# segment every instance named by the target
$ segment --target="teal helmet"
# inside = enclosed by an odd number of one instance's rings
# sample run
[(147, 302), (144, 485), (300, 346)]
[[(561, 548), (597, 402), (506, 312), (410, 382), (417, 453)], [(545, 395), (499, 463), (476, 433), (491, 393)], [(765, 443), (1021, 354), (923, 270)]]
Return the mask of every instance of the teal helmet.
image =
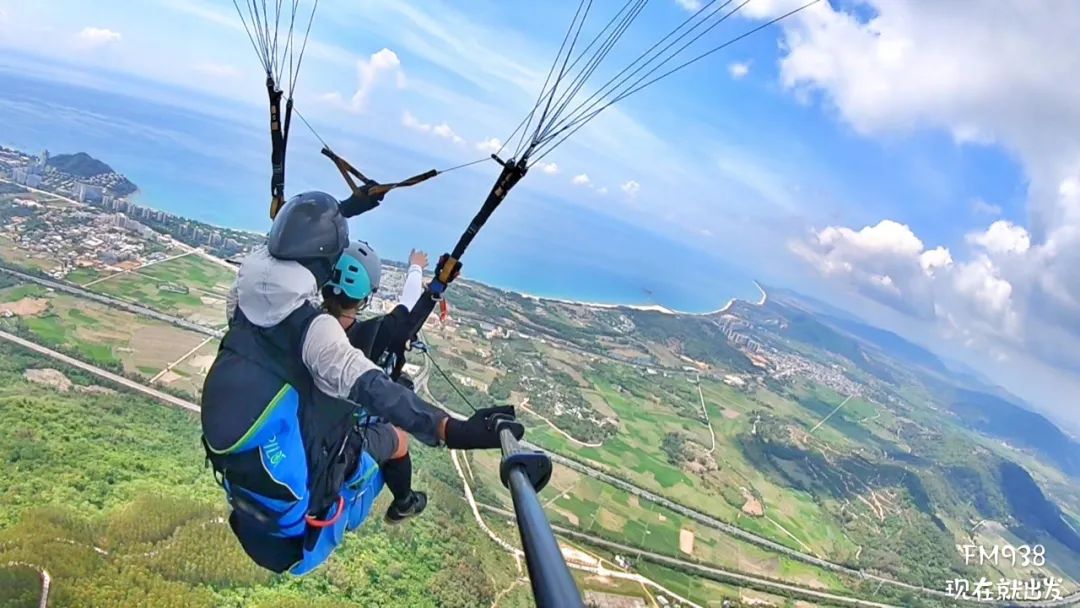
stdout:
[(335, 295), (342, 295), (355, 300), (364, 300), (370, 296), (378, 290), (381, 274), (381, 260), (372, 247), (365, 242), (355, 241), (350, 243), (340, 255), (333, 270), (332, 277), (327, 284)]

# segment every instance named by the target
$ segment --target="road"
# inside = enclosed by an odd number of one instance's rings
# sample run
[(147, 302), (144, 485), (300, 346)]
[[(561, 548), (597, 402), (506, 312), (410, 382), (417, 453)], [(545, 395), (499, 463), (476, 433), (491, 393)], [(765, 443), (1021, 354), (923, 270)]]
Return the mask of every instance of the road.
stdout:
[(135, 391), (172, 406), (199, 413), (200, 409), (196, 404), (157, 390), (145, 385), (71, 357), (4, 331), (0, 331), (0, 339), (8, 341), (43, 355), (51, 357), (71, 366), (90, 373), (116, 384)]
[(838, 411), (845, 405), (846, 405), (854, 395), (849, 395), (827, 415), (812, 428), (809, 432), (811, 434), (815, 431)]
[(48, 196), (68, 202), (78, 206), (84, 207), (88, 206), (86, 204), (62, 195), (16, 183), (14, 181), (4, 178), (0, 178), (0, 182), (7, 183), (18, 186), (32, 192), (39, 194)]
[(172, 362), (157, 374), (149, 380), (149, 384), (153, 384), (168, 373), (172, 371), (175, 367), (183, 362), (193, 355), (215, 338), (212, 336), (208, 336), (208, 337), (177, 359)]
[(0, 272), (13, 276), (21, 280), (35, 283), (53, 289), (95, 301), (102, 304), (159, 320), (181, 328), (220, 339), (225, 333), (221, 330), (212, 328), (177, 317), (165, 314), (143, 306), (116, 298), (89, 291), (77, 286), (29, 274), (0, 265)]
[(701, 405), (706, 424), (709, 430), (711, 439), (711, 446), (707, 452), (709, 454), (714, 453), (716, 448), (716, 439), (713, 427), (711, 424), (701, 386), (700, 376), (698, 376), (696, 384), (697, 391), (699, 395)]
[(87, 288), (99, 283), (127, 273), (137, 272), (151, 266), (191, 255), (196, 252), (193, 250), (187, 250), (182, 253), (146, 263), (133, 268), (116, 272), (93, 280), (82, 285), (81, 288)]
[[(615, 542), (576, 530), (552, 524), (553, 530), (562, 536), (581, 541), (628, 555), (635, 555), (661, 565), (689, 569), (721, 582), (734, 582), (767, 591), (774, 591), (784, 593), (794, 593), (806, 598), (831, 601), (840, 604), (873, 608), (902, 608), (895, 605), (876, 602), (817, 590), (799, 585), (794, 585), (735, 571), (709, 566), (698, 562), (690, 561), (652, 552), (636, 547)], [(513, 512), (489, 505), (478, 503), (480, 508), (509, 517), (513, 517)]]

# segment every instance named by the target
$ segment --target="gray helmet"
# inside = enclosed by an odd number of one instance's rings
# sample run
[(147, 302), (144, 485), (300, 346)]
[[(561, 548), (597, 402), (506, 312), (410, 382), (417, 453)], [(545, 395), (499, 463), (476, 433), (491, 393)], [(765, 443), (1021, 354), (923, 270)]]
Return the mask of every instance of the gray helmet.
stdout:
[(361, 241), (356, 241), (351, 243), (338, 258), (331, 278), (327, 285), (333, 288), (333, 293), (337, 295), (344, 295), (355, 300), (363, 300), (378, 290), (381, 276), (381, 260), (375, 251), (368, 243)]
[(332, 264), (348, 244), (348, 228), (346, 219), (339, 210), (337, 200), (332, 195), (322, 192), (313, 191), (295, 195), (287, 201), (275, 218), (268, 238), (268, 250), (273, 257), (284, 260), (306, 261), (327, 260)]

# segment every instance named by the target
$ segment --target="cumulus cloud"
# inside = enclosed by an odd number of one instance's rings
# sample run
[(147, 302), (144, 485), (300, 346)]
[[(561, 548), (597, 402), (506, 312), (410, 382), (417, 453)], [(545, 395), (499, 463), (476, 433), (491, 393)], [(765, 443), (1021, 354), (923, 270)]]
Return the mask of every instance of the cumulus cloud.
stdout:
[(122, 35), (118, 32), (106, 28), (90, 27), (85, 27), (75, 35), (76, 46), (82, 49), (87, 50), (100, 48), (118, 43), (122, 40)]
[(386, 81), (392, 79), (398, 88), (404, 87), (406, 82), (398, 55), (386, 47), (372, 54), (368, 59), (361, 59), (357, 61), (357, 70), (358, 84), (350, 102), (351, 109), (355, 111), (361, 111), (365, 110), (374, 91)]
[(1005, 220), (997, 220), (984, 233), (974, 233), (967, 235), (968, 242), (982, 247), (990, 252), (999, 254), (1008, 253), (1023, 254), (1030, 248), (1030, 238), (1027, 231), (1023, 228)]
[(750, 70), (750, 66), (749, 62), (733, 62), (728, 65), (728, 70), (731, 77), (735, 79), (740, 79), (746, 76)]
[(502, 142), (497, 138), (492, 137), (481, 141), (475, 144), (476, 149), (480, 151), (495, 154), (502, 148)]
[[(900, 3), (883, 0), (867, 0), (858, 12), (849, 4), (819, 3), (784, 23), (784, 54), (780, 63), (781, 83), (804, 101), (819, 101), (860, 134), (872, 136), (932, 129), (948, 132), (959, 145), (1000, 145), (1020, 163), (1029, 183), (1025, 226), (999, 219), (970, 233), (961, 244), (967, 250), (927, 249), (909, 227), (888, 220), (858, 231), (840, 227), (822, 228), (791, 247), (820, 271), (896, 308), (938, 319), (952, 336), (983, 349), (1003, 345), (1028, 352), (1053, 365), (1080, 371), (1080, 271), (1080, 137), (1080, 89), (1074, 86), (1075, 41), (1080, 35), (1080, 3), (996, 3), (992, 10), (973, 12), (958, 4), (923, 0)], [(747, 15), (765, 19), (789, 8), (795, 0), (765, 0), (748, 4)], [(978, 200), (970, 202), (973, 214), (989, 219), (1001, 216), (1001, 207)], [(888, 275), (894, 291), (875, 279)], [(1038, 100), (1039, 112), (1031, 112), (1031, 100)]]
[(553, 162), (540, 162), (536, 165), (542, 172), (549, 175), (553, 175), (558, 174), (559, 170), (559, 166)]
[(620, 186), (621, 190), (629, 197), (635, 197), (640, 190), (640, 185), (637, 181), (633, 180), (629, 180)]
[(584, 174), (579, 174), (573, 177), (571, 181), (572, 184), (580, 186), (588, 186), (591, 182), (591, 181), (588, 175), (583, 173)]
[(889, 220), (883, 220), (876, 225), (865, 227), (857, 231), (843, 226), (830, 226), (811, 234), (808, 239), (791, 244), (792, 250), (816, 268), (823, 276), (845, 280), (861, 293), (907, 313), (923, 318), (931, 318), (933, 313), (933, 301), (926, 277), (941, 266), (951, 255), (947, 250), (926, 252), (922, 241), (905, 225)]

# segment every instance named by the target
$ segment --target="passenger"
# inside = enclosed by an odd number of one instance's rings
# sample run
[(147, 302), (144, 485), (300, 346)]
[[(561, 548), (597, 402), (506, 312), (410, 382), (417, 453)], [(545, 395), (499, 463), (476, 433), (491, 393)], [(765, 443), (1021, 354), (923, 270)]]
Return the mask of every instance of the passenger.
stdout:
[[(392, 340), (408, 331), (409, 312), (423, 292), (423, 271), (429, 262), (425, 252), (411, 251), (405, 279), (398, 303), (389, 313), (361, 321), (357, 320), (358, 313), (368, 306), (380, 287), (381, 259), (368, 243), (354, 240), (339, 257), (331, 279), (322, 289), (323, 305), (326, 311), (338, 320), (353, 346), (361, 350), (369, 359), (378, 362)], [(384, 520), (390, 524), (396, 524), (423, 511), (427, 503), (426, 493), (411, 490), (411, 459), (406, 432), (375, 416), (369, 416), (362, 424), (365, 442), (363, 447), (379, 465), (386, 485), (395, 498), (388, 508)], [(404, 385), (413, 388), (410, 381)]]

